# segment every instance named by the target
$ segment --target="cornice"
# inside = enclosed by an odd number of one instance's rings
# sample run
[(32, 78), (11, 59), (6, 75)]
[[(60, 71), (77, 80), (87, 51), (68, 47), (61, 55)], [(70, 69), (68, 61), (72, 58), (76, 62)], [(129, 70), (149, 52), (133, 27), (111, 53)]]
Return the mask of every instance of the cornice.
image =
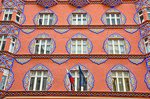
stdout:
[(150, 24), (150, 20), (146, 20), (146, 21), (139, 25), (22, 25), (15, 23), (17, 22), (11, 21), (0, 21), (0, 25), (13, 25), (21, 29), (128, 29), (132, 28), (133, 29), (137, 29), (144, 26), (144, 25), (149, 24)]
[(118, 92), (102, 91), (82, 91), (84, 92), (80, 91), (81, 92), (77, 91), (0, 91), (1, 95), (2, 98), (11, 97), (16, 97), (14, 96), (19, 97), (17, 96), (22, 97), (32, 97), (30, 96), (34, 97), (38, 96), (38, 98), (40, 98), (39, 96), (51, 97), (55, 97), (54, 98), (58, 96), (62, 97), (66, 97), (70, 96), (70, 98), (73, 97), (79, 98), (80, 97), (92, 97), (90, 98), (94, 97), (98, 97), (96, 98), (101, 97), (120, 97), (124, 98), (122, 97), (129, 98), (149, 98), (150, 96), (148, 92)]
[(81, 59), (96, 58), (103, 58), (107, 59), (105, 58), (114, 59), (130, 59), (128, 58), (132, 59), (136, 59), (134, 58), (140, 59), (144, 59), (148, 57), (150, 57), (150, 53), (145, 55), (141, 54), (125, 54), (119, 55), (121, 54), (114, 54), (116, 55), (112, 54), (47, 54), (49, 55), (45, 54), (14, 54), (7, 51), (0, 51), (1, 54), (11, 56), (9, 57), (18, 58), (27, 58), (38, 59), (42, 59), (57, 58), (64, 58), (77, 59)]

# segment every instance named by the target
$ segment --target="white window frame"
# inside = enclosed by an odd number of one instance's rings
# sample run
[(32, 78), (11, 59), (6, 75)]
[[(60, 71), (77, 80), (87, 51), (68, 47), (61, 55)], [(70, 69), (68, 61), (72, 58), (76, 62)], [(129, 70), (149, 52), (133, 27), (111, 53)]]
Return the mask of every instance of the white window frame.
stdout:
[[(115, 13), (106, 13), (106, 23), (108, 18), (110, 20), (110, 24), (106, 24), (109, 25), (121, 25), (121, 20), (120, 15), (122, 14), (118, 13), (117, 14)], [(112, 23), (113, 18), (115, 20), (115, 24)], [(118, 20), (119, 18), (120, 22), (119, 24), (117, 20)], [(111, 16), (114, 15), (114, 17)], [(107, 15), (108, 15), (108, 16), (107, 17)], [(117, 16), (118, 15), (120, 16)]]
[(5, 90), (6, 84), (8, 79), (9, 71), (8, 69), (4, 69), (3, 76), (1, 79), (5, 76), (6, 78), (5, 77), (5, 82), (2, 82), (1, 80), (1, 84), (4, 83), (3, 86), (4, 84), (4, 89), (1, 89), (2, 86), (0, 84), (0, 90)]
[[(80, 86), (80, 81), (79, 83), (77, 79), (81, 79), (79, 77), (79, 71), (77, 70), (71, 70), (71, 74), (74, 80), (74, 85), (73, 83), (74, 87), (73, 86), (75, 92), (76, 91), (88, 91), (88, 86), (86, 82), (87, 90), (84, 90), (84, 86), (83, 88), (80, 89), (82, 90), (77, 90), (77, 87)], [(88, 78), (86, 77), (88, 77), (87, 73), (88, 75), (88, 71), (86, 70), (82, 70), (84, 74), (85, 79), (88, 80)], [(74, 71), (74, 75), (73, 73)], [(86, 72), (86, 73), (85, 74), (85, 72)]]
[[(84, 54), (88, 54), (87, 41), (87, 39), (71, 39), (71, 54)], [(78, 46), (82, 46), (81, 47), (80, 49), (81, 53), (78, 52)], [(86, 46), (86, 49), (84, 49), (84, 46)], [(81, 43), (77, 43), (80, 41), (81, 41)], [(73, 46), (75, 46), (75, 50), (74, 47)], [(74, 42), (73, 43), (73, 41), (74, 41)], [(84, 41), (85, 41), (85, 42), (84, 43)], [(75, 52), (76, 53), (74, 53), (74, 52)]]
[[(30, 78), (28, 90), (31, 91), (46, 91), (46, 89), (44, 90), (42, 90), (43, 84), (43, 79), (44, 77), (48, 78), (48, 70), (34, 70), (30, 71)], [(39, 90), (36, 90), (37, 78), (41, 77), (39, 78), (41, 78), (40, 86)], [(33, 90), (30, 90), (30, 83), (31, 85), (30, 81), (31, 83), (31, 78), (34, 78)], [(36, 72), (35, 73), (35, 75), (32, 75), (32, 71)], [(38, 72), (41, 71), (41, 75), (38, 75)], [(47, 71), (47, 75), (44, 75), (44, 72)], [(47, 84), (47, 79), (46, 82)]]
[(11, 42), (9, 49), (9, 52), (13, 53), (14, 51), (16, 39), (15, 37), (12, 37)]
[[(22, 14), (18, 11), (17, 10), (16, 18), (16, 22), (19, 23), (20, 23), (21, 15)], [(19, 19), (19, 21), (17, 21), (17, 16)]]
[[(13, 9), (5, 9), (4, 16), (3, 16), (3, 21), (7, 21), (11, 21), (13, 12)], [(6, 20), (4, 20), (5, 19), (5, 15), (7, 15), (7, 16)], [(11, 15), (11, 19), (9, 20), (10, 15)], [(7, 12), (7, 10), (8, 10), (8, 11)]]
[[(144, 38), (144, 44), (146, 53), (149, 53), (150, 52), (150, 47), (149, 38), (147, 37), (145, 38)], [(147, 43), (148, 46), (146, 46)], [(147, 38), (147, 41), (145, 41), (146, 40)], [(149, 50), (147, 50), (148, 48)]]
[[(7, 35), (0, 35), (1, 36), (3, 37), (0, 39), (1, 44), (0, 42), (0, 51), (3, 51), (5, 48), (7, 37)], [(4, 49), (2, 49), (3, 45), (4, 43)]]
[[(138, 13), (140, 22), (140, 23), (144, 22), (144, 20), (143, 11), (139, 11)], [(140, 17), (143, 17), (143, 19), (142, 22)], [(139, 13), (141, 12), (141, 14)]]
[[(131, 90), (131, 88), (130, 79), (129, 74), (130, 76), (129, 71), (113, 71), (115, 70), (111, 71), (112, 72), (110, 73), (115, 72), (115, 75), (112, 74), (111, 77), (112, 75), (112, 80), (114, 80), (114, 78), (115, 78), (117, 82), (116, 83), (117, 86), (115, 86), (116, 88), (116, 92), (130, 92)], [(120, 90), (119, 82), (119, 78), (121, 78), (123, 83), (123, 91)], [(128, 79), (129, 83), (128, 81), (129, 87), (129, 91), (126, 90), (126, 87), (125, 82), (126, 84), (125, 79)], [(128, 72), (128, 76), (125, 76), (125, 72)], [(119, 72), (121, 72), (122, 76), (119, 76)], [(113, 82), (112, 81), (112, 83), (113, 83)], [(114, 86), (113, 85), (113, 87), (114, 87)], [(114, 91), (114, 90), (113, 89), (113, 91)]]
[[(52, 20), (52, 23), (53, 23), (53, 13), (43, 14), (45, 13), (40, 13), (39, 15), (39, 19), (38, 23), (39, 21), (38, 25), (54, 25), (52, 24), (49, 24), (49, 20)], [(42, 20), (42, 24), (40, 24), (40, 18)], [(47, 20), (46, 24), (45, 23), (44, 24), (45, 20)], [(40, 16), (43, 15), (43, 17)], [(45, 16), (48, 15), (47, 17)]]
[[(125, 44), (124, 39), (113, 39), (108, 39), (108, 45), (110, 46), (110, 44), (112, 46), (113, 53), (110, 53), (110, 51), (109, 52), (109, 54), (125, 54)], [(119, 53), (116, 53), (115, 46), (116, 45), (118, 47)], [(124, 49), (124, 53), (121, 53), (121, 47), (119, 46), (124, 46), (123, 51)], [(118, 44), (115, 44), (115, 40), (117, 40)], [(123, 40), (123, 44), (119, 43), (122, 41), (120, 40)], [(111, 40), (112, 42), (112, 44), (111, 44), (110, 43), (109, 41)], [(111, 49), (109, 48), (109, 50)]]
[[(72, 25), (87, 25), (87, 14), (86, 13), (82, 14), (79, 14), (73, 13), (72, 16)], [(80, 17), (78, 16), (80, 15)], [(84, 15), (85, 15), (85, 16), (84, 17)], [(75, 20), (77, 21), (74, 21)], [(79, 21), (80, 20), (82, 21)], [(85, 20), (85, 21), (84, 22), (84, 20)], [(80, 22), (82, 23), (79, 23)]]
[[(47, 49), (46, 51), (48, 45), (49, 46), (50, 46), (51, 42), (51, 39), (36, 39), (35, 44), (34, 54), (46, 54), (50, 54), (50, 52), (48, 53), (46, 53)], [(39, 53), (36, 53), (36, 45), (39, 45), (38, 52)], [(41, 53), (41, 50), (43, 44), (44, 46), (44, 53)], [(42, 40), (45, 40), (45, 43), (42, 43)], [(39, 43), (37, 43), (37, 40), (39, 40)], [(48, 40), (50, 40), (49, 44), (48, 44)]]
[(150, 12), (150, 8), (147, 8), (147, 12), (149, 20), (150, 20), (150, 16), (149, 18)]

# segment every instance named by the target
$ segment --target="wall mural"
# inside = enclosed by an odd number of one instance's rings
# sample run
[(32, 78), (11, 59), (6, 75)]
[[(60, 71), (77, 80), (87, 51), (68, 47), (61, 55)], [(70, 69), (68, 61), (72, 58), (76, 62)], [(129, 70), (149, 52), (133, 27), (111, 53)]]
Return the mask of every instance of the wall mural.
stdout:
[(124, 66), (120, 64), (117, 65), (116, 65), (111, 69), (110, 69), (106, 76), (106, 81), (107, 85), (112, 92), (113, 90), (113, 86), (112, 75), (111, 71), (113, 70), (120, 71), (129, 71), (129, 75), (130, 79), (129, 82), (131, 86), (131, 91), (134, 92), (135, 90), (137, 85), (137, 81), (134, 75), (129, 69)]
[[(78, 64), (74, 66), (70, 69), (69, 68), (69, 72), (72, 70), (79, 70), (79, 65), (81, 68), (81, 70), (85, 71), (83, 70), (87, 70), (88, 71), (87, 76), (88, 77), (87, 80), (87, 87), (88, 85), (87, 89), (88, 87), (87, 91), (91, 91), (94, 85), (94, 81), (95, 81), (93, 76), (91, 72), (88, 70), (90, 69), (88, 69), (84, 66), (80, 64)], [(64, 83), (67, 90), (70, 91), (71, 89), (71, 85), (68, 75), (66, 74), (64, 79)]]
[(75, 13), (83, 13), (81, 14), (85, 13), (87, 18), (87, 25), (89, 25), (90, 24), (92, 20), (90, 15), (88, 14), (89, 13), (84, 10), (80, 9), (77, 9), (72, 12), (71, 13), (68, 17), (67, 20), (69, 25), (72, 25), (72, 14)]
[(39, 23), (39, 14), (42, 13), (53, 14), (53, 18), (52, 25), (55, 25), (56, 24), (58, 19), (56, 15), (52, 10), (48, 9), (45, 9), (41, 11), (34, 16), (33, 21), (35, 25), (38, 25)]
[(108, 54), (109, 54), (109, 50), (108, 39), (115, 38), (113, 39), (118, 38), (116, 39), (120, 38), (124, 39), (125, 51), (126, 54), (130, 54), (129, 53), (131, 49), (131, 47), (128, 41), (126, 40), (128, 39), (126, 39), (122, 36), (119, 34), (116, 33), (112, 34), (107, 38), (106, 39), (104, 42), (103, 47), (104, 47), (104, 51)]
[(109, 9), (105, 12), (104, 13), (101, 18), (101, 22), (102, 21), (104, 25), (107, 25), (106, 14), (107, 13), (120, 13), (121, 23), (123, 26), (126, 22), (126, 18), (124, 14), (120, 11), (114, 8), (110, 8), (112, 9)]
[(51, 39), (50, 46), (50, 53), (51, 55), (54, 51), (56, 47), (55, 40), (54, 42), (53, 38), (51, 38), (48, 34), (44, 33), (43, 33), (39, 35), (32, 40), (29, 45), (29, 50), (31, 54), (34, 54), (35, 44), (36, 38), (50, 38)]
[(53, 76), (51, 72), (47, 67), (42, 64), (38, 64), (36, 65), (28, 71), (25, 75), (23, 79), (23, 85), (25, 90), (28, 91), (29, 89), (28, 90), (29, 86), (30, 76), (30, 71), (33, 70), (47, 70), (48, 72), (48, 74), (46, 86), (46, 87), (47, 92), (50, 87), (51, 87), (53, 80)]
[(80, 33), (78, 33), (76, 34), (70, 38), (67, 42), (66, 47), (67, 52), (70, 54), (71, 54), (71, 39), (72, 39), (76, 38), (74, 39), (80, 38), (84, 38), (85, 39), (86, 37), (87, 41), (87, 44), (88, 54), (90, 54), (92, 50), (93, 46), (91, 41), (84, 35)]

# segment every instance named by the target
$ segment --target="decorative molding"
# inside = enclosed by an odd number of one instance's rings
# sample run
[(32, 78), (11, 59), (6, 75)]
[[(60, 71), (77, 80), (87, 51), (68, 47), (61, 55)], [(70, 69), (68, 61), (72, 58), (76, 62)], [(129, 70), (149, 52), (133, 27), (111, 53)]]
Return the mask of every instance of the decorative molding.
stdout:
[(146, 60), (147, 72), (145, 76), (145, 82), (147, 86), (147, 87), (150, 91), (150, 57), (146, 58)]
[(15, 58), (16, 61), (21, 64), (24, 64), (30, 61), (32, 59), (30, 58)]
[(128, 59), (130, 62), (137, 65), (142, 63), (144, 60), (145, 59), (141, 59), (136, 58), (132, 59)]
[(21, 47), (21, 43), (19, 39), (17, 39), (15, 43), (14, 51), (14, 55), (15, 54), (19, 51)]
[(97, 34), (101, 33), (106, 29), (89, 29), (90, 31)]
[(54, 29), (55, 32), (62, 34), (67, 32), (71, 29)]
[(102, 23), (105, 25), (107, 25), (106, 17), (106, 13), (120, 13), (120, 17), (121, 21), (120, 19), (122, 25), (124, 25), (125, 24), (127, 19), (126, 18), (124, 14), (120, 11), (114, 8), (110, 8), (112, 9), (109, 9), (105, 12), (104, 13), (101, 18)]
[[(87, 25), (91, 25), (90, 24), (92, 20), (91, 16), (88, 14), (89, 13), (84, 10), (80, 9), (77, 9), (72, 12), (71, 13), (68, 17), (67, 20), (69, 25), (72, 25), (72, 14), (75, 13), (83, 13), (81, 14), (85, 13), (86, 15), (87, 21)], [(78, 25), (81, 26), (83, 25)], [(76, 25), (75, 24), (75, 26), (76, 26)]]
[(52, 61), (58, 64), (62, 64), (68, 61), (70, 59), (68, 58), (51, 58)]
[(21, 29), (21, 31), (27, 34), (29, 34), (35, 31), (37, 29)]
[(104, 42), (103, 46), (104, 50), (107, 54), (109, 54), (109, 50), (108, 39), (113, 38), (118, 38), (116, 39), (121, 38), (125, 39), (124, 40), (125, 45), (124, 43), (125, 47), (125, 53), (128, 54), (129, 54), (130, 50), (131, 50), (131, 46), (127, 40), (127, 39), (120, 35), (120, 34), (115, 33), (113, 34), (112, 34), (107, 38), (106, 39)]
[(131, 91), (134, 92), (136, 88), (137, 84), (137, 81), (133, 73), (126, 67), (120, 64), (115, 65), (112, 69), (110, 69), (106, 76), (106, 81), (107, 85), (112, 92), (113, 90), (112, 78), (112, 74), (111, 71), (113, 70), (115, 70), (120, 71), (118, 70), (123, 71), (129, 71), (129, 75), (130, 79), (129, 82), (131, 86)]
[(91, 41), (84, 35), (80, 33), (78, 33), (76, 34), (69, 39), (66, 44), (66, 49), (69, 54), (71, 54), (71, 39), (76, 38), (83, 38), (87, 39), (87, 44), (88, 54), (90, 54), (92, 50), (93, 46)]
[(69, 0), (69, 4), (70, 4), (78, 8), (80, 8), (89, 4), (89, 0)]
[(139, 44), (138, 42), (138, 47), (143, 54), (145, 54), (145, 48), (143, 39), (140, 39)]
[[(34, 16), (33, 21), (35, 25), (38, 25), (39, 21), (38, 23), (39, 19), (39, 15), (40, 13), (44, 13), (53, 14), (53, 18), (52, 25), (55, 25), (56, 24), (58, 19), (57, 16), (52, 10), (48, 9), (45, 9), (41, 11)], [(44, 24), (44, 26), (45, 26), (45, 25)], [(30, 29), (30, 28), (29, 27), (29, 29)]]
[(149, 35), (150, 35), (150, 23), (148, 24), (147, 24), (140, 28), (140, 32), (141, 38), (143, 38)]
[(30, 71), (33, 70), (48, 70), (48, 74), (46, 86), (46, 87), (47, 92), (50, 87), (51, 87), (53, 80), (53, 76), (51, 72), (47, 67), (42, 64), (38, 64), (36, 65), (28, 71), (25, 75), (23, 79), (23, 86), (26, 91), (28, 91), (29, 85), (30, 75)]
[(10, 89), (15, 79), (14, 80), (14, 75), (12, 71), (12, 69), (10, 69), (10, 70), (7, 81), (5, 89), (7, 91)]
[[(80, 64), (78, 64), (74, 66), (70, 69), (69, 68), (69, 72), (72, 70), (79, 70), (78, 66), (79, 67), (80, 66), (82, 70), (87, 70), (88, 71), (87, 76), (88, 77), (87, 80), (87, 84), (88, 88), (87, 91), (91, 91), (94, 85), (94, 81), (95, 81), (93, 76), (91, 72), (88, 70), (90, 69), (88, 69), (84, 66)], [(67, 90), (70, 91), (71, 90), (70, 85), (71, 87), (71, 83), (70, 83), (68, 75), (66, 74), (64, 79), (64, 83)]]
[(51, 38), (48, 34), (44, 33), (43, 33), (39, 35), (32, 40), (29, 45), (29, 50), (31, 54), (34, 54), (34, 51), (36, 38), (50, 38), (51, 39), (50, 46), (50, 53), (51, 55), (54, 51), (56, 47), (55, 40), (54, 42), (53, 38)]
[(137, 12), (136, 12), (133, 18), (133, 19), (135, 22), (135, 23), (139, 25), (140, 23), (139, 16)]
[(53, 6), (57, 4), (57, 1), (55, 0), (37, 0), (37, 4), (46, 8), (48, 8)]
[(21, 25), (25, 22), (26, 18), (24, 13), (20, 13), (22, 14), (19, 16), (21, 16), (20, 19), (20, 25)]
[(99, 64), (97, 65), (104, 63), (109, 59), (107, 57), (106, 59), (100, 58), (89, 58), (89, 60), (90, 60), (94, 63)]
[(130, 28), (132, 29), (124, 29), (125, 31), (132, 34), (138, 31), (138, 29), (134, 29)]
[(109, 7), (114, 7), (123, 3), (122, 0), (102, 0), (103, 3), (101, 3)]
[(137, 0), (139, 1), (135, 3), (136, 11), (138, 12), (140, 10), (144, 10), (149, 7), (150, 7), (150, 1), (148, 0)]
[(12, 68), (14, 59), (10, 56), (4, 54), (0, 54), (0, 67), (6, 68), (7, 69), (11, 69)]

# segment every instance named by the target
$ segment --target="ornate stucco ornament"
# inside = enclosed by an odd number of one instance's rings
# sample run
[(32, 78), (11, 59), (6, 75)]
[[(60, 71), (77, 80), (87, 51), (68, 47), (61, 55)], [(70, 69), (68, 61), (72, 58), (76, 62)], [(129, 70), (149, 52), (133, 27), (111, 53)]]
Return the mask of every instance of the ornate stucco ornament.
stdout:
[(46, 8), (48, 8), (57, 4), (57, 1), (55, 0), (37, 0), (37, 4), (42, 6)]

